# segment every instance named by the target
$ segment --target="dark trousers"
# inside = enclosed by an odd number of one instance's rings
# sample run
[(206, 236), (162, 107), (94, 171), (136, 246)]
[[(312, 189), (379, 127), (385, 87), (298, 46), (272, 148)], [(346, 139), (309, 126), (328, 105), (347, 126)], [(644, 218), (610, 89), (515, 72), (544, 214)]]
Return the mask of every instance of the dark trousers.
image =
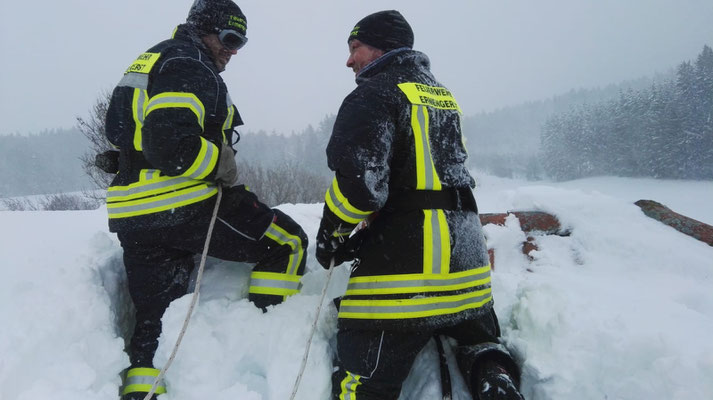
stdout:
[(434, 335), (444, 335), (457, 339), (459, 347), (491, 342), (497, 343), (500, 333), (496, 315), (492, 310), (475, 319), (467, 320), (453, 326), (432, 330), (410, 331), (368, 330), (340, 329), (337, 336), (338, 369), (332, 375), (332, 391), (334, 399), (367, 400), (396, 400), (401, 392), (402, 383), (408, 375), (417, 355)]
[[(128, 349), (132, 366), (153, 366), (153, 360), (161, 330), (161, 318), (170, 302), (186, 294), (191, 274), (194, 268), (194, 256), (203, 252), (210, 219), (210, 215), (198, 217), (186, 224), (153, 231), (142, 231), (120, 232), (118, 236), (124, 251), (124, 261), (130, 294), (135, 307), (136, 324)], [(276, 209), (271, 209), (257, 200), (256, 196), (239, 188), (225, 189), (212, 235), (208, 253), (211, 257), (232, 261), (255, 263), (253, 274), (263, 272), (286, 274), (298, 277), (304, 273), (308, 240), (302, 228), (287, 215)], [(281, 302), (286, 296), (253, 292), (251, 284), (250, 300), (261, 308)]]

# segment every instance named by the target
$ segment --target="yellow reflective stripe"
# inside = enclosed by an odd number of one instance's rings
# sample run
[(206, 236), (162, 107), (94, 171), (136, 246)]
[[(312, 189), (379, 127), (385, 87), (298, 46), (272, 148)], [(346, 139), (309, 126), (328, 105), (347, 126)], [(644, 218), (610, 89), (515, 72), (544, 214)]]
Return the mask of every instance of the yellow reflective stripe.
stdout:
[(301, 286), (300, 280), (301, 276), (279, 273), (258, 271), (254, 271), (251, 275), (249, 293), (289, 296), (298, 293)]
[(428, 86), (423, 84), (410, 82), (397, 85), (405, 94), (411, 104), (428, 106), (441, 109), (456, 110), (462, 112), (457, 102), (450, 91), (445, 88), (441, 87)]
[(373, 212), (371, 211), (363, 211), (351, 205), (347, 198), (344, 196), (339, 188), (336, 176), (333, 180), (332, 184), (325, 194), (325, 201), (329, 209), (338, 217), (342, 220), (350, 224), (357, 224), (363, 220)]
[(352, 373), (346, 370), (346, 376), (340, 384), (340, 389), (339, 400), (357, 400), (356, 394), (357, 388), (361, 383), (361, 376)]
[(128, 377), (139, 376), (148, 376), (155, 377), (159, 375), (160, 374), (160, 370), (153, 368), (140, 367), (138, 368), (132, 368), (127, 371), (127, 379)]
[(486, 265), (475, 269), (446, 274), (402, 274), (354, 277), (350, 277), (345, 296), (366, 295), (400, 294), (411, 293), (438, 292), (453, 291), (491, 284), (490, 265)]
[(228, 111), (226, 119), (223, 125), (223, 143), (227, 143), (229, 139), (225, 137), (225, 131), (232, 128), (235, 110), (233, 106), (232, 100), (228, 94), (226, 94), (226, 102), (228, 107)]
[(432, 157), (429, 139), (429, 114), (426, 106), (417, 106), (412, 106), (411, 120), (414, 137), (416, 165), (417, 190), (441, 190), (442, 186), (434, 165)]
[(121, 218), (130, 217), (154, 213), (168, 210), (196, 203), (211, 197), (218, 193), (215, 186), (207, 184), (202, 184), (196, 186), (155, 196), (129, 201), (107, 203), (107, 211), (110, 218)]
[(165, 108), (187, 108), (193, 112), (196, 116), (202, 131), (204, 129), (205, 109), (201, 101), (193, 93), (175, 92), (165, 92), (154, 96), (150, 99), (146, 107), (145, 117), (155, 110)]
[[(139, 392), (147, 393), (150, 392), (153, 385), (153, 383), (146, 383), (144, 384), (134, 384), (126, 385), (122, 393), (122, 396), (130, 393)], [(157, 386), (155, 393), (159, 395), (161, 394), (165, 394), (166, 390), (164, 386)]]
[(219, 153), (218, 147), (204, 138), (200, 137), (201, 143), (201, 147), (197, 156), (190, 168), (185, 171), (181, 176), (190, 177), (196, 179), (203, 179), (210, 173), (213, 171), (218, 161)]
[[(160, 370), (152, 368), (132, 368), (127, 371), (124, 387), (122, 391), (122, 395), (125, 395), (129, 393), (140, 392), (150, 392), (156, 377), (160, 374)], [(162, 394), (167, 393), (162, 381), (158, 383), (156, 391), (157, 394)]]
[(422, 297), (407, 299), (385, 300), (342, 300), (340, 304), (339, 318), (362, 319), (399, 319), (420, 318), (433, 316), (453, 314), (462, 311), (481, 307), (492, 300), (492, 289), (488, 288), (457, 295), (430, 297)]
[(139, 176), (139, 181), (126, 186), (109, 186), (107, 193), (107, 203), (131, 200), (175, 191), (183, 188), (207, 183), (190, 178), (178, 176), (174, 177), (161, 175), (160, 170), (150, 169), (141, 169)]
[(450, 272), (451, 253), (450, 236), (450, 232), (446, 218), (444, 210), (437, 210), (440, 235), (441, 258), (440, 260), (441, 268), (439, 273), (446, 273)]
[(304, 251), (301, 240), (298, 236), (290, 234), (275, 223), (271, 223), (264, 235), (281, 245), (288, 245), (292, 250), (289, 256), (287, 268), (285, 272), (287, 274), (296, 274), (299, 266), (302, 261)]
[[(423, 210), (424, 215), (423, 232), (423, 252), (422, 256), (423, 270), (424, 274), (429, 274), (433, 273), (433, 253), (434, 249), (433, 242), (433, 210)], [(437, 246), (435, 251), (438, 251)]]
[(448, 273), (450, 265), (450, 234), (444, 211), (442, 210), (423, 210), (424, 214), (423, 241), (423, 271), (427, 274), (433, 273), (438, 274)]
[(424, 149), (422, 129), (418, 121), (418, 115), (419, 107), (414, 105), (411, 111), (411, 119), (412, 129), (414, 133), (416, 167), (417, 189), (422, 190), (426, 188), (426, 179), (424, 159)]
[(133, 141), (135, 150), (142, 151), (142, 129), (145, 116), (148, 93), (145, 89), (134, 88), (132, 104), (132, 110), (135, 126)]

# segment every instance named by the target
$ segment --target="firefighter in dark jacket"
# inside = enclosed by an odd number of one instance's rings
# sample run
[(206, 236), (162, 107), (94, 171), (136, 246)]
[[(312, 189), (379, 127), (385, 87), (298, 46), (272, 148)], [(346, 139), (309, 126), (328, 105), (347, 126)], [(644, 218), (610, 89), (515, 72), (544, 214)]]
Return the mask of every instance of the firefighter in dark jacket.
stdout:
[[(338, 367), (333, 376), (334, 399), (396, 399), (417, 354), (434, 335), (447, 335), (457, 340), (459, 365), (475, 399), (521, 399), (518, 389), (518, 368), (505, 348), (498, 343), (499, 327), (493, 308), (488, 254), (472, 191), (475, 182), (465, 167), (466, 153), (461, 130), (460, 107), (450, 91), (437, 81), (429, 70), (429, 59), (423, 53), (413, 50), (413, 31), (401, 14), (393, 10), (374, 13), (360, 20), (350, 33), (348, 67), (355, 71), (357, 87), (342, 102), (327, 149), (328, 164), (335, 177), (325, 196), (325, 205), (317, 239), (317, 260), (325, 267), (355, 258), (346, 292), (339, 303), (337, 347)], [(349, 238), (354, 228), (364, 221), (369, 224)]]
[[(130, 294), (136, 309), (136, 326), (128, 348), (131, 363), (122, 393), (124, 399), (143, 399), (159, 371), (153, 368), (153, 359), (161, 329), (161, 317), (171, 301), (186, 294), (196, 254), (202, 253), (220, 184), (223, 193), (209, 247), (209, 255), (220, 259), (253, 263), (248, 299), (263, 310), (298, 292), (305, 265), (307, 238), (301, 227), (288, 216), (263, 204), (242, 185), (236, 187), (237, 171), (232, 145), (233, 129), (243, 123), (220, 75), (233, 55), (246, 43), (246, 19), (238, 6), (230, 0), (196, 0), (190, 10), (186, 23), (178, 26), (171, 39), (161, 42), (140, 55), (128, 68), (113, 93), (107, 113), (106, 136), (119, 150), (119, 171), (106, 193), (110, 230), (117, 233), (122, 246)], [(165, 393), (162, 385), (156, 393)]]

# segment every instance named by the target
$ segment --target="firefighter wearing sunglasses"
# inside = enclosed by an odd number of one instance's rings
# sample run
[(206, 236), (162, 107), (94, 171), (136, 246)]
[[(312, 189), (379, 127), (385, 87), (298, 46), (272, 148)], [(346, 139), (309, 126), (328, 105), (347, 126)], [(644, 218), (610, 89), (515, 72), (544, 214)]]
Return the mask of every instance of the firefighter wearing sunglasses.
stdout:
[[(221, 259), (255, 264), (251, 277), (248, 299), (264, 310), (299, 291), (306, 258), (307, 237), (301, 227), (290, 217), (278, 210), (269, 208), (238, 182), (232, 139), (234, 128), (243, 123), (220, 75), (231, 59), (246, 42), (247, 19), (238, 6), (230, 0), (196, 0), (190, 10), (186, 23), (179, 25), (171, 37), (142, 53), (128, 68), (113, 93), (107, 113), (106, 136), (118, 150), (117, 174), (107, 192), (107, 207), (110, 231), (116, 232), (124, 250), (124, 260), (130, 294), (135, 307), (136, 326), (127, 349), (131, 364), (126, 372), (121, 395), (123, 400), (144, 399), (160, 371), (154, 368), (153, 359), (161, 329), (161, 317), (171, 301), (186, 294), (194, 264), (194, 256), (202, 252), (220, 184), (223, 193), (209, 248), (209, 255)], [(162, 383), (156, 394), (167, 392)]]

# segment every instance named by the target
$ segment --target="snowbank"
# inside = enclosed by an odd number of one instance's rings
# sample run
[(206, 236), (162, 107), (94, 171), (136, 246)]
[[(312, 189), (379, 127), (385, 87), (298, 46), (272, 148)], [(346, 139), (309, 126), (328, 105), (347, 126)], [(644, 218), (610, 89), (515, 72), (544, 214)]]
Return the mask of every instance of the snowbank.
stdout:
[[(654, 199), (683, 214), (713, 225), (713, 183), (600, 178), (561, 183), (528, 183), (482, 176), (476, 193), (481, 211), (542, 210), (555, 214), (572, 233), (569, 237), (539, 236), (532, 263), (519, 251), (524, 235), (514, 217), (504, 226), (486, 226), (489, 245), (496, 250), (496, 268), (493, 274), (496, 306), (503, 330), (503, 338), (523, 367), (523, 391), (528, 399), (596, 399), (639, 398), (662, 399), (713, 398), (713, 340), (713, 249), (645, 216), (632, 202), (642, 198)], [(117, 399), (119, 372), (128, 365), (123, 339), (131, 322), (118, 240), (106, 230), (105, 210), (77, 212), (0, 212), (0, 321), (0, 399)], [(289, 399), (326, 274), (313, 259), (314, 241), (321, 211), (321, 204), (280, 206), (302, 225), (311, 241), (303, 292), (263, 314), (245, 300), (249, 266), (211, 260), (205, 275), (199, 303), (175, 361), (166, 378), (169, 391), (164, 400), (186, 400), (209, 396), (214, 399)], [(297, 399), (328, 399), (336, 320), (335, 309), (326, 301)], [(404, 387), (403, 399), (437, 399), (440, 388), (434, 345), (423, 351)], [(157, 367), (167, 360), (191, 299), (187, 296), (172, 303), (164, 317), (164, 332), (156, 358)], [(337, 296), (347, 283), (345, 265), (336, 270), (327, 295)], [(456, 389), (456, 398), (467, 398), (460, 384)]]

